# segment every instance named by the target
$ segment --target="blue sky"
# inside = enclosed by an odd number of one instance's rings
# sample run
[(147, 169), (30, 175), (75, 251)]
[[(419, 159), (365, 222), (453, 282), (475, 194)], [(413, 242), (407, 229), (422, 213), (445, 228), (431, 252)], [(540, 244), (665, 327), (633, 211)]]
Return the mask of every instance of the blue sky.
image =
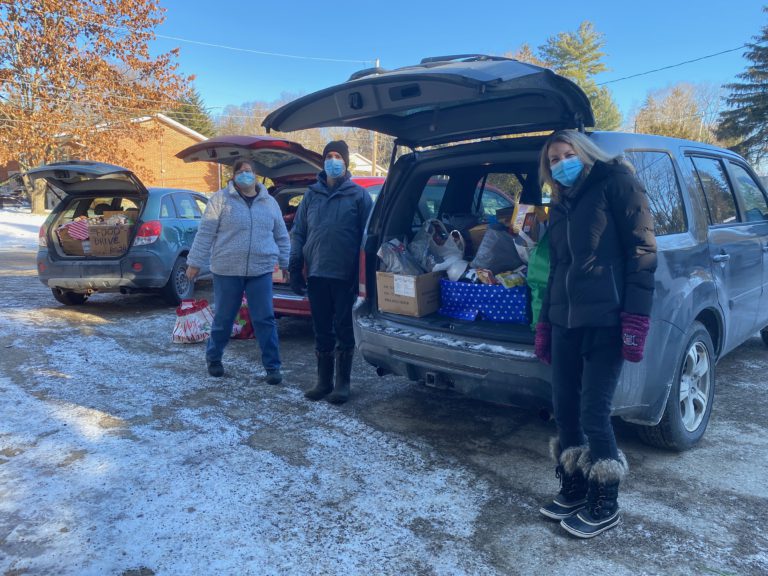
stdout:
[[(377, 57), (385, 69), (416, 63), (425, 56), (468, 53), (502, 54), (514, 51), (525, 42), (535, 48), (560, 31), (575, 31), (583, 20), (590, 20), (605, 37), (605, 62), (611, 70), (598, 76), (598, 82), (606, 82), (738, 47), (753, 38), (768, 21), (760, 8), (767, 0), (645, 0), (639, 3), (599, 0), (524, 2), (518, 0), (455, 2), (385, 0), (381, 2), (258, 1), (218, 2), (215, 15), (210, 0), (162, 0), (160, 5), (167, 9), (165, 22), (157, 29), (157, 34), (179, 39), (157, 38), (152, 47), (157, 52), (179, 47), (181, 71), (196, 75), (195, 85), (213, 114), (220, 114), (225, 105), (257, 101), (276, 101), (282, 94), (301, 95), (346, 80), (352, 72), (371, 66)], [(740, 50), (675, 68), (608, 84), (624, 116), (641, 103), (649, 90), (659, 89), (681, 81), (721, 85), (730, 81), (748, 65)], [(236, 51), (188, 41), (240, 48), (248, 51)], [(254, 52), (289, 55), (293, 58)]]

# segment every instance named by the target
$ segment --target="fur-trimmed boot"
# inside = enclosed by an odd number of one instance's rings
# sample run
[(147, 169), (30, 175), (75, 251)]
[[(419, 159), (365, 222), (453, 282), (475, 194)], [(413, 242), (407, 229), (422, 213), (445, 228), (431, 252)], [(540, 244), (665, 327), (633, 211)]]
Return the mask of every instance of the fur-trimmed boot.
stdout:
[(346, 402), (349, 398), (352, 363), (354, 354), (354, 349), (336, 350), (336, 371), (334, 388), (332, 393), (327, 397), (327, 401), (334, 404), (341, 404)]
[(317, 382), (314, 387), (306, 391), (304, 395), (307, 399), (315, 401), (321, 399), (331, 393), (333, 388), (334, 366), (334, 358), (333, 353), (321, 353), (316, 350), (317, 364)]
[(608, 459), (603, 459), (592, 464), (588, 476), (587, 506), (574, 515), (561, 521), (561, 526), (567, 531), (575, 536), (582, 538), (591, 538), (617, 525), (620, 520), (618, 501), (618, 491), (620, 483), (628, 471), (628, 465), (624, 455), (620, 450), (618, 460)]
[(555, 520), (562, 520), (575, 514), (587, 504), (587, 480), (582, 470), (578, 465), (581, 455), (588, 451), (586, 446), (577, 446), (568, 448), (561, 452), (558, 437), (550, 439), (550, 453), (556, 465), (555, 473), (560, 482), (560, 491), (551, 502), (544, 505), (540, 508), (540, 514)]

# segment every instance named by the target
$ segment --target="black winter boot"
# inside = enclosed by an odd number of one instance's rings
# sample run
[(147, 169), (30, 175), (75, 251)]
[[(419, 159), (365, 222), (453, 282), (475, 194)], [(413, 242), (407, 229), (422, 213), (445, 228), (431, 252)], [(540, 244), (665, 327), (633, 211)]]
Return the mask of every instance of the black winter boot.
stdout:
[(317, 382), (315, 386), (305, 392), (304, 397), (310, 400), (316, 401), (321, 399), (329, 394), (333, 388), (334, 364), (334, 357), (332, 353), (321, 353), (316, 351), (317, 363)]
[(335, 404), (340, 404), (344, 403), (349, 399), (350, 391), (350, 384), (352, 364), (354, 353), (354, 348), (347, 350), (336, 350), (336, 372), (335, 383), (333, 391), (327, 398), (328, 402)]
[(561, 452), (558, 438), (551, 438), (550, 443), (550, 453), (557, 465), (555, 472), (561, 487), (559, 492), (551, 502), (544, 505), (540, 508), (540, 513), (548, 518), (559, 520), (572, 516), (585, 506), (587, 502), (587, 481), (584, 473), (578, 465), (581, 455), (588, 451), (586, 446), (571, 447)]
[(582, 538), (591, 538), (617, 525), (620, 520), (618, 501), (618, 488), (628, 469), (626, 458), (619, 450), (619, 460), (607, 459), (600, 460), (593, 464), (588, 475), (588, 482), (587, 505), (575, 515), (561, 520), (561, 526), (567, 531), (575, 536)]

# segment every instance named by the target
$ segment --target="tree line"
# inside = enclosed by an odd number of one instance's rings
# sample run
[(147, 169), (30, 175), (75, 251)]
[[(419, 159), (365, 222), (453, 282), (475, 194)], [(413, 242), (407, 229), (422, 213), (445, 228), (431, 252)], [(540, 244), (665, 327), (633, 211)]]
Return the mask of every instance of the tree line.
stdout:
[[(296, 97), (290, 93), (273, 102), (257, 101), (229, 105), (218, 115), (211, 114), (194, 85), (194, 77), (178, 73), (178, 49), (152, 57), (149, 48), (155, 29), (165, 18), (157, 0), (80, 0), (52, 4), (46, 0), (0, 0), (0, 165), (17, 160), (22, 170), (60, 159), (75, 148), (78, 154), (93, 160), (114, 161), (121, 135), (141, 141), (155, 137), (154, 131), (138, 127), (135, 118), (161, 112), (204, 135), (264, 134), (261, 122), (270, 111)], [(574, 31), (553, 35), (537, 48), (525, 44), (506, 54), (519, 60), (549, 68), (575, 82), (585, 91), (592, 105), (597, 129), (630, 131), (667, 135), (718, 144), (735, 150), (754, 162), (762, 162), (768, 149), (768, 24), (746, 44), (745, 59), (749, 62), (736, 81), (723, 87), (682, 83), (649, 92), (639, 107), (623, 119), (608, 87), (597, 85), (596, 76), (607, 70), (604, 35), (586, 20)], [(360, 153), (386, 166), (392, 138), (357, 129), (316, 129), (284, 135), (312, 150), (320, 150), (329, 139), (343, 137)], [(121, 163), (130, 165), (130, 159), (120, 150)]]

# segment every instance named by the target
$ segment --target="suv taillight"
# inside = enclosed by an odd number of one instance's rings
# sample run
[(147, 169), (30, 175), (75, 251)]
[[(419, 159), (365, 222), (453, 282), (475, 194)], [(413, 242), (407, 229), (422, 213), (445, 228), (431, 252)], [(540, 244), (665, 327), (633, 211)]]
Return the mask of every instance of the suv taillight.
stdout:
[(134, 246), (138, 246), (150, 244), (156, 241), (162, 233), (162, 225), (159, 220), (145, 222), (141, 225), (134, 241)]
[(366, 275), (366, 256), (365, 251), (361, 249), (359, 256), (359, 292), (358, 290), (359, 297), (364, 299), (367, 298)]
[(41, 247), (47, 247), (47, 236), (46, 229), (45, 225), (42, 225), (39, 230), (38, 242), (38, 246)]

